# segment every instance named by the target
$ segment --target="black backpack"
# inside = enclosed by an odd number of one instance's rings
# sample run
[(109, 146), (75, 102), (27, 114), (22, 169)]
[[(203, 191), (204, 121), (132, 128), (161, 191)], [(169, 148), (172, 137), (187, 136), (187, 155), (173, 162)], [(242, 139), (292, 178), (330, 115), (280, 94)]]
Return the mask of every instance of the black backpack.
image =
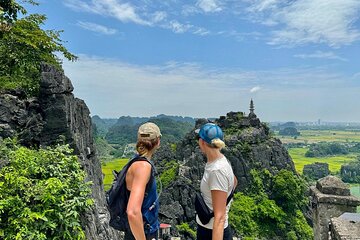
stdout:
[(152, 163), (144, 157), (137, 156), (130, 160), (123, 168), (120, 172), (114, 171), (115, 178), (111, 187), (105, 194), (106, 196), (107, 207), (109, 211), (110, 215), (110, 220), (109, 225), (114, 228), (121, 231), (125, 231), (129, 229), (129, 225), (126, 211), (129, 198), (129, 192), (126, 186), (126, 174), (131, 164), (137, 161), (146, 161), (150, 163), (152, 167), (152, 173), (149, 181), (147, 184), (145, 192), (146, 194), (148, 191), (148, 189), (154, 179), (154, 167)]

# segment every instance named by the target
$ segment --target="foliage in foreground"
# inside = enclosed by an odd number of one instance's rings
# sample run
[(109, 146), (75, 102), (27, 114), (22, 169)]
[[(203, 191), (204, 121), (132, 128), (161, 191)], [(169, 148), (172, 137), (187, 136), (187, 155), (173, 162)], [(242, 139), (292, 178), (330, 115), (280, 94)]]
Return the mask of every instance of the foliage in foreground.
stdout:
[(89, 196), (91, 192), (91, 182), (85, 182), (85, 174), (80, 165), (76, 156), (71, 155), (72, 151), (67, 145), (44, 149), (34, 150), (19, 146), (11, 140), (0, 141), (0, 162), (8, 162), (0, 171), (0, 239), (8, 240), (13, 239), (26, 239), (30, 240), (53, 239), (85, 239), (85, 235), (80, 224), (80, 215), (92, 206), (93, 201)]
[[(57, 57), (56, 53), (61, 53), (69, 60), (76, 60), (76, 56), (72, 54), (63, 46), (63, 42), (60, 38), (61, 31), (51, 30), (43, 30), (40, 26), (44, 24), (47, 16), (39, 14), (33, 14), (27, 15), (26, 9), (14, 0), (5, 0), (0, 2), (0, 89), (23, 89), (29, 95), (36, 95), (39, 89), (40, 77), (40, 67), (41, 63), (48, 63), (60, 67), (62, 61)], [(37, 5), (37, 3), (31, 0), (23, 1), (32, 4)], [(21, 13), (24, 17), (20, 19), (18, 17)]]
[(184, 223), (186, 222), (179, 224), (181, 225), (176, 225), (176, 229), (177, 228), (179, 232), (183, 233), (184, 235), (193, 238), (191, 239), (196, 239), (196, 231), (192, 229), (191, 228), (188, 223)]
[(275, 239), (277, 238), (293, 240), (307, 240), (313, 239), (313, 233), (311, 228), (307, 223), (301, 210), (307, 203), (305, 195), (306, 187), (304, 181), (299, 178), (289, 171), (285, 170), (281, 170), (277, 175), (273, 175), (268, 171), (259, 172), (252, 170), (252, 182), (250, 189), (246, 190), (246, 195), (240, 192), (235, 194), (229, 215), (229, 221), (235, 231), (245, 239)]

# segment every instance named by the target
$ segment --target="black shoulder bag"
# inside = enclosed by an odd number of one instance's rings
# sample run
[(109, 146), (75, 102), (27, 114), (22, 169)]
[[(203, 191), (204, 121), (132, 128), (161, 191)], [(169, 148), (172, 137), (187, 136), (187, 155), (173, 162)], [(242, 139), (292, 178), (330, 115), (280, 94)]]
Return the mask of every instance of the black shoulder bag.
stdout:
[[(195, 198), (195, 209), (198, 216), (202, 224), (204, 224), (204, 225), (208, 223), (213, 216), (214, 218), (214, 214), (209, 208), (206, 204), (201, 194), (202, 193), (197, 192)], [(232, 198), (233, 198), (234, 192), (234, 188), (229, 196), (228, 196), (226, 205), (228, 205)]]

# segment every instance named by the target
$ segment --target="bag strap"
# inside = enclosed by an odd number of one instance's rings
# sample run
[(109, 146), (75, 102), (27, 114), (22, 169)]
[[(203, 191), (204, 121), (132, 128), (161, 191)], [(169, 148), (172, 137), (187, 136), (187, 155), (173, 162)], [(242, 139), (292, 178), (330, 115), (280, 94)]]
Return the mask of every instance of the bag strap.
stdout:
[(227, 201), (226, 205), (228, 205), (232, 198), (233, 198), (235, 190), (235, 187), (230, 194), (227, 199)]

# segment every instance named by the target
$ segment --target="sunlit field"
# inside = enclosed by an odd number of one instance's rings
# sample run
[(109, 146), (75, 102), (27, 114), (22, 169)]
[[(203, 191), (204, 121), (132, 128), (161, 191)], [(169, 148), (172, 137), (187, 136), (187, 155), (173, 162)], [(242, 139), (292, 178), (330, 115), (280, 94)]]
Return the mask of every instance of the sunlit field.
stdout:
[(307, 152), (308, 148), (289, 148), (288, 151), (294, 162), (297, 172), (302, 173), (304, 165), (311, 164), (316, 162), (327, 163), (329, 164), (329, 168), (330, 170), (333, 174), (339, 172), (342, 165), (352, 161), (356, 160), (356, 154), (341, 155), (326, 157), (319, 158), (319, 157), (315, 158), (311, 158), (305, 157), (305, 153)]
[(329, 142), (350, 142), (354, 141), (356, 142), (360, 142), (360, 131), (347, 131), (327, 130), (301, 130), (301, 135), (294, 139), (294, 137), (288, 136), (281, 136), (276, 133), (276, 137), (280, 139), (283, 143), (306, 143)]
[(102, 172), (105, 176), (104, 177), (104, 189), (107, 190), (109, 189), (111, 185), (114, 178), (112, 172), (113, 170), (120, 171), (123, 167), (128, 161), (130, 159), (126, 158), (126, 159), (121, 158), (119, 159), (115, 159), (111, 161), (107, 162), (102, 165)]

